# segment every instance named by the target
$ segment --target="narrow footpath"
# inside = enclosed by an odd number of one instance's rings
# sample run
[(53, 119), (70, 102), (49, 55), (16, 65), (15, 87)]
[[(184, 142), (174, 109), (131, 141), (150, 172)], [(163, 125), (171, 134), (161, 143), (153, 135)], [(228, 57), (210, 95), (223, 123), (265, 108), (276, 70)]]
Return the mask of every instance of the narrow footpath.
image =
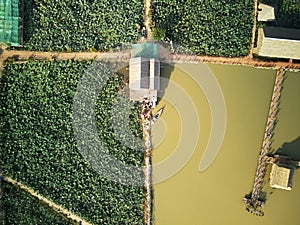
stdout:
[(126, 50), (115, 52), (47, 52), (31, 51), (7, 50), (3, 50), (2, 54), (0, 54), (0, 60), (5, 60), (9, 58), (13, 58), (25, 60), (28, 59), (46, 59), (67, 60), (71, 60), (69, 59), (76, 60), (100, 60), (102, 59), (107, 60), (120, 61), (129, 60), (130, 56), (130, 50)]
[(151, 18), (151, 0), (143, 0), (145, 1), (144, 4), (144, 25), (146, 29), (147, 33), (147, 40), (152, 40), (153, 36), (152, 38), (152, 32), (150, 24), (152, 23)]
[(252, 35), (250, 47), (250, 51), (248, 56), (249, 58), (253, 58), (253, 54), (255, 41), (257, 26), (257, 22), (258, 8), (258, 0), (254, 0), (253, 7), (253, 22)]
[(299, 71), (300, 69), (300, 63), (293, 63), (280, 61), (276, 62), (269, 61), (261, 61), (257, 59), (253, 58), (245, 57), (240, 57), (232, 58), (226, 57), (204, 56), (190, 55), (178, 54), (174, 54), (173, 56), (172, 54), (170, 59), (166, 59), (166, 61), (182, 63), (194, 63), (198, 62), (209, 63), (221, 64), (232, 65), (241, 65), (257, 67), (268, 68), (277, 68), (275, 69), (283, 68), (291, 70)]
[(258, 198), (260, 198), (261, 191), (263, 187), (263, 182), (266, 170), (266, 165), (268, 161), (268, 157), (267, 156), (271, 149), (272, 137), (274, 128), (275, 128), (279, 103), (281, 92), (283, 86), (284, 76), (285, 71), (282, 67), (281, 69), (277, 71), (275, 82), (273, 90), (271, 102), (267, 121), (265, 129), (263, 141), (258, 161), (258, 164), (255, 176), (254, 184), (250, 198), (245, 200), (245, 202), (247, 205), (247, 210), (255, 214), (260, 215), (264, 214), (257, 209), (262, 206), (263, 206), (264, 202)]
[(144, 159), (145, 166), (144, 167), (144, 173), (145, 177), (144, 184), (145, 193), (146, 197), (144, 205), (144, 224), (147, 225), (151, 225), (152, 223), (152, 199), (153, 201), (152, 194), (152, 161), (151, 163), (152, 157), (152, 152), (153, 148), (152, 144), (151, 129), (152, 111), (153, 109), (151, 105), (151, 103), (146, 103), (146, 102), (142, 105), (142, 109), (140, 117), (141, 117), (143, 133), (144, 147), (145, 148)]
[[(0, 54), (0, 64), (9, 58), (15, 58), (25, 60), (31, 59), (66, 60), (99, 60), (122, 61), (126, 61), (130, 59), (131, 54), (130, 50), (125, 50), (117, 52), (73, 52), (69, 53), (61, 52), (41, 52), (33, 51), (3, 50), (2, 54)], [(277, 68), (282, 68), (300, 71), (300, 63), (282, 62), (273, 62), (261, 61), (254, 58), (244, 57), (229, 58), (229, 57), (202, 56), (193, 55), (177, 54), (169, 54), (165, 59), (161, 58), (166, 62), (185, 63), (195, 63), (199, 62), (208, 63), (224, 64), (233, 65), (243, 65), (256, 67)]]
[(38, 194), (32, 189), (13, 179), (5, 176), (2, 178), (4, 182), (11, 183), (9, 184), (15, 185), (19, 188), (25, 191), (31, 195), (44, 203), (50, 207), (56, 212), (64, 217), (65, 217), (77, 223), (84, 225), (93, 225), (76, 215), (64, 208), (57, 204), (42, 196)]

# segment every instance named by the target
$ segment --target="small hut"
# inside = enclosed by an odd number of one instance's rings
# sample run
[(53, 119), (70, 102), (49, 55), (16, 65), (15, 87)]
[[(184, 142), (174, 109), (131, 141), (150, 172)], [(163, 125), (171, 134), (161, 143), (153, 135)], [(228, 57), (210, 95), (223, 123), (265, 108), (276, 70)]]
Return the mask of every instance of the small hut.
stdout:
[(274, 7), (266, 4), (260, 3), (259, 2), (258, 11), (258, 21), (265, 22), (274, 21), (275, 19), (275, 12)]
[(256, 51), (258, 55), (266, 57), (280, 58), (295, 59), (300, 59), (300, 29), (294, 29), (278, 27), (273, 27), (267, 26), (258, 30), (258, 36), (257, 47)]
[(270, 186), (274, 188), (282, 189), (287, 190), (292, 190), (292, 180), (294, 172), (294, 168), (287, 165), (279, 164), (272, 164), (272, 166), (270, 176)]
[(156, 45), (147, 43), (146, 44), (142, 44), (136, 45), (133, 46), (133, 50), (131, 56), (129, 67), (129, 79), (130, 99), (134, 101), (149, 101), (153, 102), (154, 107), (157, 100), (157, 92), (160, 88), (160, 62), (158, 58), (154, 53), (158, 53), (155, 50)]

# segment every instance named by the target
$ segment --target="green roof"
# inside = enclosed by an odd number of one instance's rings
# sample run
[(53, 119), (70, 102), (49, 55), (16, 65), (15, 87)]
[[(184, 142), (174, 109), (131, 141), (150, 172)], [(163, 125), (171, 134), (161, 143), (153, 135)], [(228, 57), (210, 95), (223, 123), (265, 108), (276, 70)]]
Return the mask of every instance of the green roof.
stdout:
[(132, 58), (140, 57), (145, 58), (154, 58), (158, 59), (158, 45), (153, 43), (143, 42), (145, 43), (137, 44), (132, 44), (131, 57)]
[(18, 17), (19, 12), (18, 9), (18, 0), (0, 0), (0, 42), (9, 44), (12, 46), (19, 46)]

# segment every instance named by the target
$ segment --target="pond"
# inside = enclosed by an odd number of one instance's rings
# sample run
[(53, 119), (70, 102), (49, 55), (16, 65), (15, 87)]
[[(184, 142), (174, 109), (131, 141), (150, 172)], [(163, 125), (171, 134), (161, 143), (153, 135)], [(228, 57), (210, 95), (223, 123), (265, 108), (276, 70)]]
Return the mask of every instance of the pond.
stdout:
[[(162, 70), (162, 76), (169, 77), (170, 81), (166, 85), (162, 98), (157, 108), (165, 107), (162, 116), (153, 127), (153, 142), (154, 148), (153, 159), (154, 201), (154, 211), (153, 216), (155, 225), (191, 225), (208, 224), (213, 225), (226, 224), (230, 225), (241, 224), (248, 225), (285, 224), (294, 225), (299, 224), (300, 216), (298, 212), (300, 205), (300, 170), (295, 171), (292, 191), (287, 191), (269, 188), (268, 175), (264, 178), (266, 183), (264, 189), (267, 195), (267, 199), (264, 209), (265, 217), (258, 217), (248, 213), (243, 202), (243, 197), (251, 191), (253, 183), (271, 97), (276, 71), (269, 69), (261, 69), (244, 66), (239, 66), (208, 64), (177, 64), (173, 66), (165, 66)], [(273, 149), (278, 150), (284, 143), (289, 142), (287, 147), (280, 149), (295, 153), (297, 146), (300, 160), (300, 148), (299, 144), (300, 128), (300, 73), (287, 72), (282, 94), (277, 126), (275, 130)], [(215, 85), (204, 79), (197, 80), (197, 77), (203, 77), (207, 74), (216, 79)], [(219, 106), (223, 104), (225, 108), (214, 106), (221, 99)], [(199, 170), (200, 162), (206, 166)]]

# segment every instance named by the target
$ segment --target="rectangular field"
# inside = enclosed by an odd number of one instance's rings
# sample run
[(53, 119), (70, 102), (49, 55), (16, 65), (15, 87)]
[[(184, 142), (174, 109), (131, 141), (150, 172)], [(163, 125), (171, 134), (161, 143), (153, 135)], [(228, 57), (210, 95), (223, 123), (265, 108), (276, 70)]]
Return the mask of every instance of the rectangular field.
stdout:
[(143, 9), (143, 2), (140, 0), (127, 1), (121, 0), (107, 0), (103, 1), (97, 0), (86, 0), (78, 1), (66, 0), (62, 1), (48, 0), (24, 0), (24, 36), (25, 48), (29, 50), (44, 51), (77, 51), (100, 50), (106, 51), (116, 47), (123, 43), (136, 42), (138, 38), (137, 25), (142, 23)]
[[(56, 62), (29, 61), (17, 64), (6, 64), (2, 75), (0, 100), (1, 130), (1, 140), (0, 147), (2, 156), (2, 173), (19, 181), (33, 189), (41, 195), (66, 208), (73, 213), (94, 224), (143, 224), (143, 210), (144, 192), (142, 187), (138, 186), (123, 185), (99, 173), (97, 166), (103, 166), (104, 161), (95, 160), (104, 152), (91, 152), (91, 155), (83, 155), (78, 146), (78, 138), (74, 136), (73, 115), (73, 101), (77, 91), (77, 86), (88, 69), (93, 68), (93, 61), (77, 62), (66, 61)], [(131, 143), (131, 147), (122, 141), (112, 126), (112, 106), (115, 102), (118, 91), (122, 86), (123, 78), (121, 74), (112, 74), (100, 91), (95, 106), (95, 120), (96, 134), (101, 138), (102, 144), (106, 146), (107, 152), (117, 160), (131, 166), (143, 166), (143, 152), (138, 144), (140, 133), (139, 121), (137, 115), (137, 108), (129, 105), (130, 128), (137, 141)], [(122, 128), (125, 117), (115, 114), (114, 125)], [(109, 73), (106, 66), (100, 64), (96, 64), (103, 69), (98, 71), (100, 79)], [(109, 165), (106, 170), (114, 169), (117, 174), (124, 174), (114, 165)], [(97, 162), (93, 166), (86, 160), (90, 156)], [(84, 112), (88, 108), (82, 108)]]

